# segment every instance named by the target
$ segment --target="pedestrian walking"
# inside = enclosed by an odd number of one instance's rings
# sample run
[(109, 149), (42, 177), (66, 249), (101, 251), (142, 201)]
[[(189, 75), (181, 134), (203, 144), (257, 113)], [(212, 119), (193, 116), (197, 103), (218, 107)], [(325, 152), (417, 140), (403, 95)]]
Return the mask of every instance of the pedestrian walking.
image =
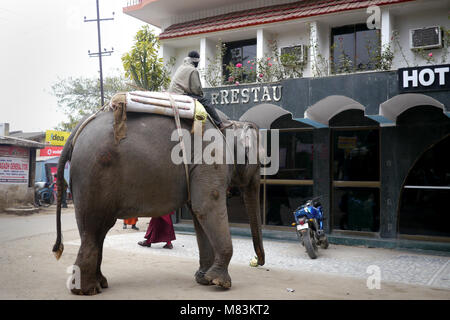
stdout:
[(132, 218), (128, 219), (124, 219), (123, 229), (127, 229), (127, 225), (131, 225), (132, 226), (131, 228), (135, 230), (139, 230), (139, 229), (137, 226), (136, 228), (136, 224), (138, 220), (138, 218)]
[(168, 214), (160, 217), (152, 217), (145, 236), (146, 240), (138, 242), (138, 245), (146, 247), (151, 247), (152, 243), (166, 242), (166, 245), (162, 248), (171, 249), (173, 248), (171, 241), (176, 240), (175, 234), (171, 217), (171, 215), (176, 212), (172, 212)]

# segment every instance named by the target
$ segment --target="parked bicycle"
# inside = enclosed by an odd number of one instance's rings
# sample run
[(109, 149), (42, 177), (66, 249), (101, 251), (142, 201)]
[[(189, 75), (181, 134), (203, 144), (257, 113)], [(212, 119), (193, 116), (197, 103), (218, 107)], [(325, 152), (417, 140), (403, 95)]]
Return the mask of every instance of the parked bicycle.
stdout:
[(56, 195), (54, 187), (55, 187), (55, 183), (51, 183), (50, 186), (48, 183), (44, 182), (36, 182), (35, 185), (35, 204), (38, 206), (47, 207), (55, 203)]

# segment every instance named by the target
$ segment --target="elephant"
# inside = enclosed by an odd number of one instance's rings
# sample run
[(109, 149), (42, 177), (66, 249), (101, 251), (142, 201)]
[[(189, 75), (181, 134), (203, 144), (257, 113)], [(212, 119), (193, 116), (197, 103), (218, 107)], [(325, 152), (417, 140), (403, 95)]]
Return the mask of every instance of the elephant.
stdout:
[[(215, 285), (229, 289), (232, 283), (228, 270), (233, 251), (226, 204), (227, 187), (236, 186), (242, 189), (245, 206), (248, 214), (255, 253), (259, 265), (264, 265), (265, 257), (262, 239), (260, 208), (260, 163), (188, 164), (189, 188), (184, 164), (174, 164), (171, 158), (171, 151), (179, 143), (170, 139), (176, 127), (173, 117), (163, 115), (127, 112), (127, 136), (117, 144), (114, 139), (113, 112), (104, 110), (86, 125), (81, 126), (82, 120), (69, 136), (59, 159), (57, 175), (57, 206), (56, 213), (57, 237), (53, 250), (58, 260), (63, 250), (61, 227), (61, 182), (66, 161), (70, 161), (70, 184), (81, 243), (75, 263), (81, 274), (80, 285), (70, 290), (75, 294), (94, 295), (108, 287), (108, 281), (101, 271), (103, 244), (106, 234), (115, 224), (117, 219), (136, 217), (159, 217), (189, 204), (193, 219), (199, 252), (199, 267), (194, 276), (196, 283), (203, 285)], [(247, 122), (233, 121), (234, 129), (248, 127), (258, 130), (255, 125)], [(181, 119), (181, 127), (189, 132), (193, 120)], [(203, 130), (218, 130), (208, 118)], [(236, 146), (243, 138), (236, 135)]]

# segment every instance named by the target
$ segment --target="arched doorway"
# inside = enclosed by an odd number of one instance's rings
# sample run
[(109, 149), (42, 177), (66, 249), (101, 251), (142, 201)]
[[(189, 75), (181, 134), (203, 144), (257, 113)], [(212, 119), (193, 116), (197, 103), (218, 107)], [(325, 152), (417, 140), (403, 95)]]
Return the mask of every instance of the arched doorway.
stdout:
[(399, 211), (399, 233), (402, 235), (412, 235), (440, 237), (449, 237), (447, 241), (450, 241), (450, 211), (448, 198), (450, 200), (450, 134), (435, 144), (434, 144), (420, 156), (410, 170), (403, 186), (401, 196)]

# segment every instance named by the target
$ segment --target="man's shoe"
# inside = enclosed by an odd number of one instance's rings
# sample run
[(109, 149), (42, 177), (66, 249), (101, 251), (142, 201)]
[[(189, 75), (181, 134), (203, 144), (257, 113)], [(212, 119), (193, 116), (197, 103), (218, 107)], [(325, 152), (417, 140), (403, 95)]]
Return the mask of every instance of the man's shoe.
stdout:
[(226, 120), (226, 121), (221, 122), (219, 126), (219, 128), (222, 132), (225, 129), (230, 127), (233, 126), (233, 122), (229, 121)]
[(137, 230), (139, 230), (138, 226), (137, 228), (135, 224), (134, 226), (133, 224), (132, 229)]

